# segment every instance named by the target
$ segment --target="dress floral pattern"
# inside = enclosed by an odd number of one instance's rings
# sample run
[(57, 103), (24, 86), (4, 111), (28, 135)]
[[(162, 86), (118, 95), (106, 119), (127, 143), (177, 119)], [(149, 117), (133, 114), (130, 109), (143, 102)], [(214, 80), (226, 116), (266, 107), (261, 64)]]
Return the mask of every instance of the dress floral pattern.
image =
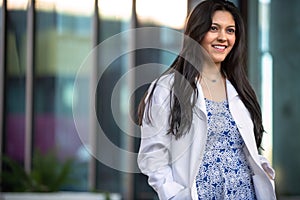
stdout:
[(244, 142), (230, 113), (229, 106), (227, 101), (217, 102), (206, 99), (206, 106), (208, 118), (208, 133), (205, 153), (204, 154), (202, 164), (196, 177), (196, 186), (198, 195), (198, 199), (211, 200), (237, 200), (235, 199), (244, 200), (252, 200), (256, 199), (252, 179), (252, 173), (245, 156), (244, 151), (243, 153)]

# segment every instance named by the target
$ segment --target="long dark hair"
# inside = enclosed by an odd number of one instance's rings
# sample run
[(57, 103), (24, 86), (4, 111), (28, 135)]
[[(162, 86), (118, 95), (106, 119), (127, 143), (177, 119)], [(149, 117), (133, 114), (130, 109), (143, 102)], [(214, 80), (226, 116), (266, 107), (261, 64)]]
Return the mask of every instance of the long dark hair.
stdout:
[[(262, 119), (261, 110), (255, 93), (249, 82), (246, 72), (246, 51), (245, 30), (242, 17), (234, 4), (228, 1), (222, 0), (206, 0), (197, 5), (192, 11), (188, 17), (186, 22), (184, 34), (196, 41), (200, 44), (205, 35), (211, 27), (213, 14), (219, 10), (227, 11), (231, 13), (234, 19), (236, 27), (236, 40), (232, 49), (225, 59), (221, 64), (221, 71), (232, 84), (238, 92), (240, 98), (250, 113), (254, 126), (254, 131), (257, 148), (260, 147), (264, 130), (262, 123)], [(176, 72), (174, 75), (173, 91), (169, 91), (172, 99), (170, 106), (170, 125), (168, 134), (173, 134), (177, 140), (178, 139), (188, 132), (192, 122), (192, 110), (195, 104), (198, 95), (196, 83), (201, 74), (201, 70), (199, 68), (201, 65), (201, 60), (199, 60), (198, 67), (189, 62), (183, 56), (179, 55), (164, 74)], [(149, 116), (149, 106), (145, 109), (147, 102), (151, 105), (151, 101), (156, 85), (157, 81), (149, 94), (145, 94), (144, 98), (140, 102), (138, 114), (139, 120), (139, 125), (142, 125), (144, 111)], [(183, 49), (189, 49), (189, 43), (183, 42)], [(181, 91), (180, 100), (176, 94), (180, 93)], [(148, 96), (146, 103), (145, 101), (145, 97)]]

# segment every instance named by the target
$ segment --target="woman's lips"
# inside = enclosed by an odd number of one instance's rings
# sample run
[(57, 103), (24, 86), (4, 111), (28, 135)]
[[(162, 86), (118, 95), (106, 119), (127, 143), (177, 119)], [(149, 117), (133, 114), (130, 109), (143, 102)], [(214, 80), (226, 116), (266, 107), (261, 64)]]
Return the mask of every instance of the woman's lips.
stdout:
[(225, 45), (212, 45), (213, 48), (219, 51), (223, 51), (228, 47)]

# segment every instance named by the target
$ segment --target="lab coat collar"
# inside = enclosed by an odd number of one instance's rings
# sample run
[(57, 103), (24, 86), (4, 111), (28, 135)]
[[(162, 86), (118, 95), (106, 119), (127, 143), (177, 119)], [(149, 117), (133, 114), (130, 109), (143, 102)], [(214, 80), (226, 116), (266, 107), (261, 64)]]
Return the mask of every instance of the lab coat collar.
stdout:
[(238, 94), (236, 90), (229, 80), (227, 78), (226, 80), (226, 86), (227, 94), (227, 98), (229, 102), (234, 99), (234, 98), (238, 96)]

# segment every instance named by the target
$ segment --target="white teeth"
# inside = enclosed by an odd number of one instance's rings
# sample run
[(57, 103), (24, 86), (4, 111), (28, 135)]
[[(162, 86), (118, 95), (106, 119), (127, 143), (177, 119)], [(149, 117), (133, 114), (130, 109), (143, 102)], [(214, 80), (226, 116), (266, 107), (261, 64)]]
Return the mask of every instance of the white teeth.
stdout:
[(223, 50), (227, 47), (223, 46), (220, 46), (216, 45), (213, 47), (219, 49)]

